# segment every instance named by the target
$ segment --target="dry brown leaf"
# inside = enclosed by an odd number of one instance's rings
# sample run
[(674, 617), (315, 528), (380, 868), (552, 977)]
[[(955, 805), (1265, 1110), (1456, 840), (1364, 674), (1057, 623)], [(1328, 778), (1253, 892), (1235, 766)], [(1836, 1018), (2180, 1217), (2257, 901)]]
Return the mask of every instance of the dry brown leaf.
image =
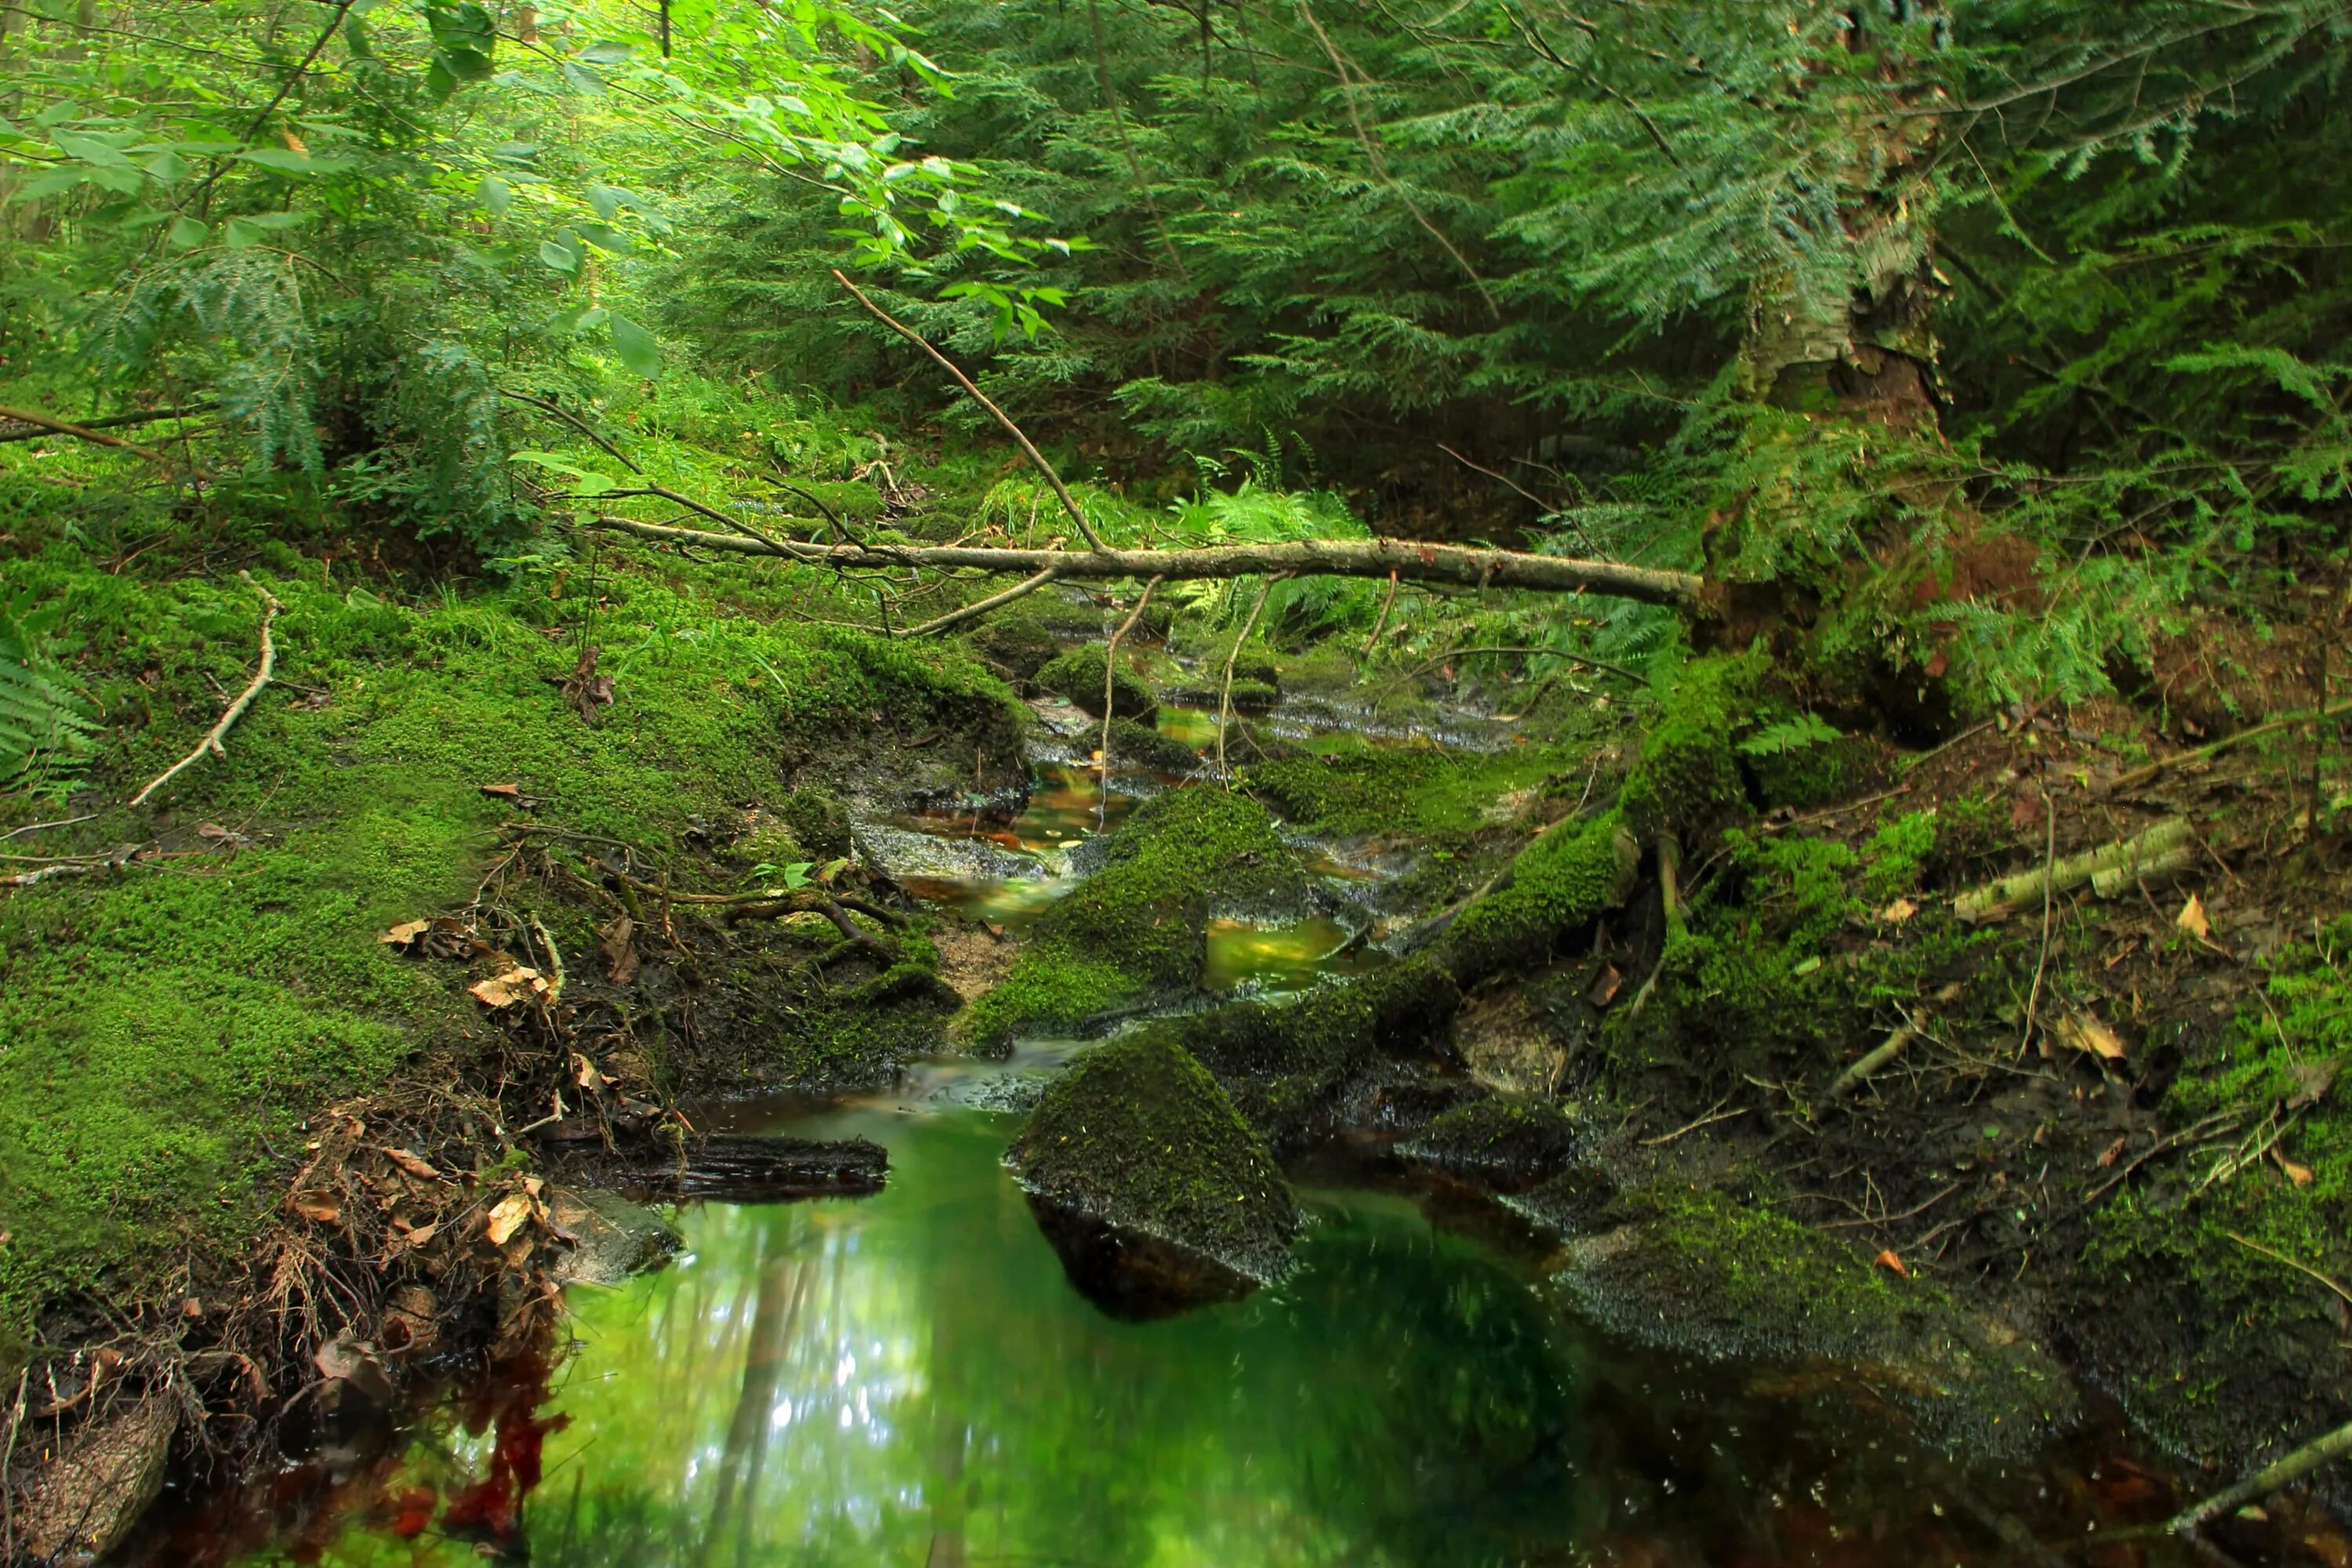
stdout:
[(601, 1092), (607, 1081), (595, 1066), (584, 1054), (574, 1053), (572, 1058), (575, 1080), (581, 1088), (593, 1093)]
[(2175, 919), (2176, 927), (2200, 942), (2206, 941), (2210, 933), (2210, 921), (2200, 898), (2192, 892)]
[(2281, 1169), (2294, 1187), (2301, 1188), (2310, 1185), (2315, 1177), (2314, 1172), (2308, 1167), (2279, 1156), (2278, 1161)]
[(2123, 1060), (2127, 1055), (2127, 1048), (2122, 1038), (2090, 1012), (2081, 1011), (2060, 1018), (2053, 1026), (2059, 1042), (2072, 1048), (2091, 1054), (2104, 1060)]
[(353, 1340), (347, 1331), (315, 1352), (312, 1362), (326, 1381), (345, 1383), (373, 1401), (388, 1404), (394, 1396), (394, 1388), (371, 1342)]
[(2287, 1110), (2298, 1110), (2316, 1104), (2326, 1098), (2338, 1076), (2338, 1061), (2331, 1059), (2301, 1064), (2294, 1068), (2296, 1089), (2286, 1101)]
[(331, 1194), (296, 1194), (289, 1198), (289, 1206), (298, 1215), (320, 1224), (333, 1224), (339, 1222), (341, 1215), (340, 1201)]
[(511, 782), (481, 784), (478, 787), (483, 795), (509, 800), (519, 800), (520, 795), (520, 784)]
[(1885, 1268), (1899, 1277), (1908, 1278), (1910, 1273), (1897, 1254), (1891, 1249), (1884, 1249), (1873, 1260), (1875, 1266)]
[(626, 913), (620, 913), (600, 930), (600, 949), (606, 963), (608, 980), (614, 984), (627, 984), (634, 979), (640, 966), (640, 960), (633, 942), (635, 923)]
[(520, 1005), (545, 994), (549, 988), (547, 981), (533, 967), (518, 965), (503, 973), (469, 987), (469, 994), (492, 1009), (500, 1009)]
[(1589, 988), (1585, 998), (1588, 1004), (1597, 1009), (1606, 1008), (1621, 991), (1622, 983), (1622, 974), (1612, 965), (1605, 965)]
[(402, 1170), (411, 1175), (428, 1180), (439, 1179), (440, 1173), (436, 1168), (421, 1156), (409, 1150), (401, 1148), (387, 1148), (382, 1152)]
[(488, 1217), (487, 1237), (493, 1247), (504, 1247), (515, 1231), (530, 1218), (532, 1211), (532, 1199), (528, 1193), (516, 1192), (510, 1194), (491, 1209)]
[(385, 944), (405, 947), (412, 944), (431, 928), (432, 921), (420, 920), (402, 923), (390, 928), (380, 935), (379, 942)]
[(2104, 1169), (2111, 1168), (2126, 1149), (2128, 1138), (2117, 1137), (2098, 1157), (2095, 1163), (2097, 1168)]
[(1906, 898), (1899, 898), (1877, 912), (1877, 919), (1883, 922), (1899, 925), (1916, 914), (1919, 906)]

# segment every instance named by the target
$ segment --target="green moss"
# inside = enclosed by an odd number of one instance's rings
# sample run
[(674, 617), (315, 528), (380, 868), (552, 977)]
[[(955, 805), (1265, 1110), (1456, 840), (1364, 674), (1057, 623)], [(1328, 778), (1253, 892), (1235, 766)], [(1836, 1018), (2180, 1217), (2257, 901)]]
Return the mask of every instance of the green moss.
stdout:
[(1061, 646), (1052, 632), (1033, 619), (1003, 618), (988, 621), (968, 637), (971, 647), (981, 657), (1017, 680), (1034, 680), (1041, 669), (1056, 657)]
[(1935, 812), (1906, 813), (1879, 827), (1863, 851), (1864, 897), (1880, 904), (1917, 888), (1937, 849), (1937, 824)]
[(1461, 1173), (1521, 1183), (1536, 1181), (1563, 1170), (1589, 1140), (1583, 1129), (1551, 1101), (1523, 1095), (1497, 1094), (1442, 1112), (1402, 1152)]
[(1156, 773), (1181, 776), (1192, 773), (1200, 765), (1200, 755), (1184, 743), (1152, 728), (1129, 720), (1113, 719), (1109, 726), (1110, 753), (1114, 763), (1144, 767)]
[(1748, 813), (1746, 782), (1734, 738), (1748, 721), (1762, 662), (1760, 656), (1719, 657), (1695, 659), (1683, 666), (1660, 694), (1657, 710), (1644, 730), (1641, 756), (1620, 798), (1628, 825), (1644, 840), (1666, 831), (1695, 840)]
[(1106, 842), (1101, 867), (1077, 889), (1041, 914), (1030, 943), (1004, 980), (972, 1005), (958, 1026), (961, 1036), (982, 1052), (1002, 1049), (1024, 1029), (1076, 1026), (1104, 1012), (1160, 993), (1197, 987), (1206, 964), (1206, 925), (1213, 900), (1297, 894), (1301, 885), (1292, 855), (1282, 846), (1264, 808), (1244, 797), (1213, 789), (1171, 791), (1147, 803)]
[(1623, 1228), (1571, 1245), (1561, 1283), (1580, 1310), (1642, 1339), (1714, 1358), (1858, 1362), (1854, 1386), (1907, 1409), (1929, 1435), (1960, 1448), (2012, 1455), (2030, 1451), (2074, 1420), (2078, 1407), (2070, 1379), (2053, 1361), (2015, 1333), (1968, 1313), (1937, 1285), (1873, 1267), (1853, 1248), (1790, 1219), (1767, 1205), (1678, 1184), (1663, 1184), (1625, 1194), (1619, 1202)]
[(851, 853), (851, 826), (847, 806), (836, 796), (822, 789), (804, 787), (789, 794), (775, 808), (777, 816), (788, 826), (800, 845), (818, 858), (831, 860)]
[[(1092, 644), (1065, 652), (1037, 670), (1035, 684), (1097, 719), (1103, 717), (1107, 653), (1106, 645)], [(1157, 711), (1157, 700), (1149, 686), (1126, 668), (1115, 670), (1111, 682), (1111, 710), (1118, 717), (1147, 720)]]
[(1422, 1047), (1445, 1026), (1460, 1003), (1452, 977), (1425, 957), (1414, 956), (1343, 984), (1323, 986), (1296, 997), (1274, 1001), (1244, 1001), (1150, 1022), (1141, 1030), (1178, 1046), (1210, 1068), (1233, 1091), (1254, 1123), (1277, 1144), (1287, 1144), (1307, 1129), (1338, 1089), (1378, 1053), (1408, 1053)]
[(1309, 831), (1338, 835), (1397, 835), (1450, 847), (1491, 824), (1491, 808), (1506, 794), (1539, 787), (1550, 777), (1581, 766), (1582, 758), (1557, 748), (1527, 746), (1489, 753), (1463, 753), (1431, 748), (1367, 750), (1334, 754), (1310, 754), (1253, 765), (1247, 773), (1248, 789), (1292, 825)]
[[(63, 1291), (105, 1289), (126, 1301), (187, 1253), (232, 1253), (270, 1206), (256, 1183), (302, 1142), (299, 1122), (329, 1101), (378, 1085), (422, 1044), (482, 1035), (461, 967), (402, 959), (375, 939), (390, 924), (467, 905), (506, 820), (528, 819), (553, 844), (617, 840), (654, 865), (690, 865), (689, 829), (774, 792), (781, 768), (799, 753), (870, 745), (878, 726), (983, 722), (1008, 701), (1003, 688), (955, 656), (788, 621), (769, 625), (616, 550), (604, 557), (593, 637), (616, 695), (592, 725), (550, 683), (573, 668), (578, 644), (541, 630), (589, 603), (530, 587), (396, 603), (280, 552), (278, 679), (228, 738), (226, 757), (200, 762), (138, 812), (109, 808), (93, 822), (10, 846), (52, 852), (157, 840), (184, 857), (12, 891), (0, 910), (0, 1321), (22, 1327)], [(110, 726), (91, 783), (97, 798), (120, 801), (189, 748), (250, 671), (260, 605), (252, 587), (179, 574), (166, 563), (148, 580), (61, 544), (0, 562), (7, 591), (65, 605), (66, 659)], [(780, 1056), (881, 1048), (784, 1021), (772, 1047)], [(524, 888), (569, 952), (593, 952), (589, 917)], [(200, 823), (226, 825), (253, 842), (228, 855), (194, 832)], [(513, 784), (530, 806), (483, 794), (489, 784)]]
[[(2136, 1181), (2096, 1213), (2087, 1258), (2095, 1279), (2110, 1291), (2158, 1295), (2163, 1309), (2151, 1321), (2179, 1326), (2157, 1343), (2130, 1346), (2140, 1406), (2168, 1432), (2212, 1448), (2236, 1445), (2225, 1427), (2238, 1391), (2259, 1393), (2262, 1409), (2318, 1394), (2309, 1372), (2342, 1337), (2332, 1294), (2279, 1259), (2285, 1258), (2332, 1280), (2352, 1279), (2352, 1114), (2345, 1108), (2352, 1077), (2352, 915), (2276, 957), (2260, 998), (2213, 1040), (2191, 1049), (2163, 1108), (2163, 1125), (2188, 1128), (2212, 1115), (2236, 1114), (2240, 1131), (2180, 1169), (2175, 1178)], [(2259, 1163), (2190, 1196), (2220, 1155), (2273, 1120), (2288, 1121), (2275, 1152), (2305, 1175), (2301, 1182), (2275, 1165)], [(2186, 1393), (2203, 1384), (2222, 1392), (2219, 1404), (2200, 1409)]]
[(1237, 675), (1221, 700), (1228, 702), (1234, 710), (1243, 712), (1263, 712), (1272, 710), (1279, 702), (1280, 693), (1278, 687), (1269, 682), (1242, 679)]
[(1867, 735), (1845, 734), (1811, 745), (1763, 753), (1743, 752), (1740, 759), (1764, 807), (1806, 810), (1864, 795), (1882, 785), (1887, 774), (1888, 749), (1883, 742)]
[(1582, 824), (1562, 823), (1534, 842), (1512, 862), (1509, 885), (1466, 908), (1444, 932), (1435, 955), (1464, 987), (1509, 968), (1532, 965), (1545, 958), (1563, 935), (1622, 903), (1632, 888), (1639, 863), (1639, 849), (1613, 810)]
[(1208, 1071), (1180, 1047), (1160, 1037), (1136, 1034), (1086, 1051), (1051, 1085), (1007, 1152), (1006, 1161), (1034, 1192), (1055, 1203), (1195, 1250), (1261, 1279), (1281, 1273), (1298, 1221), (1296, 1199), (1264, 1142), (1246, 1124)]

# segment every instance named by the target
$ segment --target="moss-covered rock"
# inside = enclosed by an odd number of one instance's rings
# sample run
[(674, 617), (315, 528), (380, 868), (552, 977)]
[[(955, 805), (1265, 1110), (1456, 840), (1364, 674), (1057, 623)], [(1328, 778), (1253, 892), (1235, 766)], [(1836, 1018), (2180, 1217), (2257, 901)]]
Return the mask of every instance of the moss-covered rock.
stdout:
[(1278, 705), (1280, 698), (1279, 687), (1268, 682), (1242, 679), (1236, 676), (1225, 698), (1234, 710), (1240, 712), (1266, 712)]
[(1020, 1032), (1076, 1026), (1154, 995), (1197, 988), (1206, 967), (1206, 923), (1215, 902), (1295, 902), (1304, 897), (1304, 879), (1262, 805), (1220, 789), (1171, 791), (1147, 803), (1100, 846), (1098, 867), (1082, 886), (1040, 915), (1028, 947), (1004, 980), (973, 1004), (959, 1023), (959, 1034), (983, 1054), (1005, 1049)]
[(1151, 1022), (1139, 1032), (1180, 1047), (1209, 1068), (1232, 1091), (1246, 1115), (1278, 1147), (1288, 1146), (1317, 1127), (1339, 1089), (1381, 1053), (1407, 1054), (1423, 1047), (1443, 1029), (1459, 1005), (1460, 994), (1448, 973), (1424, 957), (1414, 957), (1347, 982), (1277, 1001), (1245, 1001)]
[(1155, 773), (1181, 776), (1192, 773), (1200, 763), (1199, 754), (1180, 741), (1135, 721), (1113, 718), (1109, 725), (1110, 753), (1113, 763), (1144, 767)]
[(1046, 627), (1031, 619), (1004, 617), (989, 620), (967, 639), (976, 654), (1015, 680), (1033, 681), (1040, 670), (1058, 655), (1061, 644)]
[(1623, 1225), (1570, 1243), (1555, 1280), (1565, 1304), (1640, 1341), (1711, 1358), (1807, 1362), (1862, 1396), (1888, 1401), (1906, 1410), (1929, 1436), (1957, 1449), (2006, 1456), (2026, 1455), (2080, 1418), (2072, 1380), (2052, 1358), (2013, 1329), (1967, 1311), (1937, 1285), (1874, 1266), (1850, 1247), (1771, 1211), (1714, 1191), (1663, 1184), (1621, 1198)]
[(1768, 808), (1790, 808), (1801, 811), (1859, 796), (1883, 786), (1889, 774), (1893, 753), (1885, 742), (1872, 735), (1845, 734), (1793, 749), (1743, 752), (1741, 758), (1761, 804)]
[(1165, 1037), (1139, 1033), (1088, 1049), (1046, 1091), (1006, 1154), (1007, 1163), (1034, 1194), (1054, 1204), (1202, 1254), (1256, 1279), (1272, 1279), (1283, 1273), (1299, 1217), (1296, 1200), (1270, 1152), (1202, 1066)]
[[(1098, 720), (1103, 716), (1107, 655), (1107, 645), (1091, 644), (1062, 653), (1038, 669), (1034, 679), (1038, 686)], [(1158, 701), (1150, 686), (1128, 669), (1118, 668), (1110, 675), (1111, 710), (1117, 717), (1146, 721), (1157, 712)]]
[(1535, 841), (1511, 865), (1508, 885), (1464, 909), (1440, 937), (1435, 956), (1465, 988), (1506, 968), (1530, 966), (1545, 958), (1563, 935), (1622, 903), (1633, 886), (1641, 852), (1617, 813), (1611, 812), (1581, 824), (1561, 823)]
[(815, 857), (828, 860), (848, 855), (851, 851), (851, 822), (846, 805), (832, 793), (811, 786), (793, 791), (777, 805), (776, 813), (800, 845)]
[(1512, 1187), (1529, 1186), (1563, 1170), (1591, 1140), (1587, 1130), (1551, 1101), (1527, 1095), (1496, 1095), (1457, 1107), (1435, 1117), (1419, 1135), (1400, 1147), (1402, 1153), (1458, 1173)]

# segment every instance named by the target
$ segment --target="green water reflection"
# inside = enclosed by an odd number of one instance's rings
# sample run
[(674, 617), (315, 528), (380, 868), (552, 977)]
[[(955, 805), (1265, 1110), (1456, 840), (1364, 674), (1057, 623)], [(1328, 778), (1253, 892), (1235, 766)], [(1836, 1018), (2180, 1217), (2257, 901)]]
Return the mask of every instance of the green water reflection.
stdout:
[(1349, 975), (1364, 973), (1387, 961), (1387, 954), (1355, 942), (1349, 928), (1327, 917), (1316, 916), (1290, 924), (1265, 924), (1233, 919), (1212, 919), (1207, 929), (1206, 988), (1222, 993), (1250, 984), (1271, 993), (1304, 989), (1323, 974)]
[[(887, 1191), (870, 1200), (688, 1211), (689, 1258), (618, 1291), (573, 1292), (583, 1351), (563, 1371), (550, 1410), (569, 1421), (545, 1442), (546, 1479), (525, 1505), (521, 1547), (534, 1563), (589, 1565), (945, 1565), (990, 1563), (1192, 1565), (1502, 1563), (1574, 1533), (1569, 1493), (1577, 1383), (1558, 1331), (1523, 1279), (1468, 1242), (1437, 1234), (1404, 1205), (1336, 1201), (1307, 1237), (1302, 1271), (1282, 1289), (1150, 1326), (1112, 1322), (1076, 1295), (999, 1161), (1009, 1121), (971, 1112), (915, 1120), (863, 1113), (829, 1118), (820, 1131), (886, 1138), (895, 1164)], [(474, 1562), (471, 1546), (425, 1535), (405, 1542), (353, 1529), (323, 1559), (339, 1564)]]

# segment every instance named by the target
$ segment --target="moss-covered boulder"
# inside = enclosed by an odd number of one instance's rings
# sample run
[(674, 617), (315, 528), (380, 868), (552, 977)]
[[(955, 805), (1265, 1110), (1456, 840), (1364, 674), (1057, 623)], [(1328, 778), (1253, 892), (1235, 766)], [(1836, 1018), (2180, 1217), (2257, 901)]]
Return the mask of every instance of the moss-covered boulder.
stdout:
[(1157, 995), (1196, 989), (1206, 969), (1208, 918), (1215, 903), (1294, 904), (1304, 899), (1305, 880), (1262, 805), (1219, 789), (1173, 790), (1147, 803), (1093, 853), (1098, 867), (1079, 889), (1050, 906), (1038, 919), (1028, 947), (1004, 980), (972, 1005), (957, 1025), (961, 1038), (983, 1055), (1003, 1051), (1020, 1033), (1076, 1026)]
[(1895, 1404), (1927, 1436), (1958, 1451), (2011, 1457), (2028, 1454), (2080, 1418), (2079, 1401), (2071, 1379), (2053, 1359), (2011, 1327), (1966, 1310), (1937, 1285), (1873, 1264), (1853, 1247), (1765, 1207), (1717, 1192), (1668, 1183), (1630, 1193), (1620, 1200), (1620, 1226), (1569, 1243), (1554, 1281), (1566, 1307), (1641, 1342), (1712, 1359), (1804, 1363), (1818, 1376), (1867, 1402)]
[(1623, 788), (1620, 802), (1627, 823), (1644, 841), (1666, 831), (1695, 840), (1748, 814), (1747, 782), (1733, 739), (1751, 716), (1759, 660), (1745, 657), (1717, 657), (1694, 660), (1682, 668), (1661, 695), (1658, 708), (1643, 733), (1641, 757)]
[(1434, 1118), (1420, 1134), (1401, 1147), (1406, 1155), (1458, 1173), (1507, 1187), (1526, 1187), (1564, 1170), (1590, 1141), (1587, 1130), (1551, 1101), (1527, 1095), (1496, 1095), (1454, 1108)]
[[(1039, 668), (1034, 678), (1036, 685), (1098, 720), (1104, 715), (1107, 646), (1092, 644), (1066, 651)], [(1156, 712), (1159, 702), (1149, 685), (1126, 668), (1116, 668), (1110, 676), (1111, 712), (1118, 718), (1147, 720)]]
[(1640, 848), (1613, 811), (1580, 825), (1564, 823), (1552, 828), (1520, 853), (1512, 865), (1507, 885), (1464, 910), (1442, 933), (1435, 955), (1464, 988), (1508, 968), (1530, 966), (1544, 960), (1562, 936), (1622, 903), (1631, 891), (1640, 862)]
[(1423, 1047), (1443, 1030), (1461, 1001), (1450, 974), (1426, 958), (1412, 958), (1343, 984), (1328, 985), (1290, 999), (1240, 1002), (1150, 1023), (1143, 1032), (1181, 1047), (1217, 1074), (1251, 1121), (1278, 1147), (1287, 1147), (1320, 1128), (1340, 1090), (1381, 1054), (1407, 1055)]
[(1110, 754), (1113, 764), (1142, 767), (1155, 773), (1181, 776), (1192, 773), (1199, 766), (1200, 755), (1190, 747), (1148, 725), (1129, 720), (1113, 718), (1109, 725)]
[(822, 789), (807, 786), (791, 793), (777, 805), (776, 814), (800, 846), (815, 857), (830, 860), (851, 853), (851, 822), (846, 805), (836, 796)]
[(1280, 700), (1279, 688), (1269, 682), (1242, 679), (1236, 676), (1223, 700), (1228, 700), (1232, 709), (1239, 712), (1264, 712), (1272, 710)]
[(1007, 1152), (1007, 1162), (1034, 1198), (1187, 1250), (1256, 1280), (1273, 1279), (1285, 1271), (1299, 1219), (1296, 1198), (1265, 1142), (1245, 1122), (1211, 1074), (1188, 1053), (1161, 1037), (1139, 1033), (1088, 1049), (1045, 1093)]
[(999, 617), (991, 619), (971, 634), (968, 641), (977, 655), (1012, 679), (1024, 681), (1034, 680), (1041, 669), (1057, 657), (1061, 644), (1046, 627), (1029, 618)]

